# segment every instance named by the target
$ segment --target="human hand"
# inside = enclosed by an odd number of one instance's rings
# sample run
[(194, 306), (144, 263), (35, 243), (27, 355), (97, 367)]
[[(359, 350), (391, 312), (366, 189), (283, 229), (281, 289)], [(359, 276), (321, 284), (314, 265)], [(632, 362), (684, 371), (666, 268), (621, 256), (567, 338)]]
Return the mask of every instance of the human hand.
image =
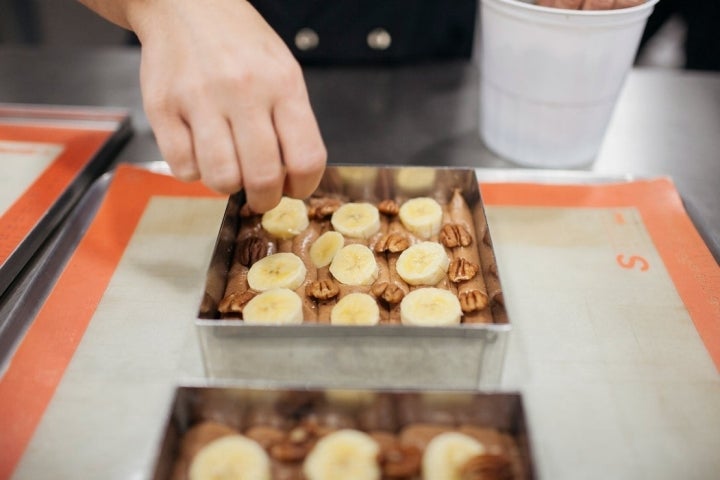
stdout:
[(620, 9), (635, 6), (642, 4), (646, 0), (537, 0), (537, 5), (542, 6), (567, 9), (598, 10)]
[(310, 105), (301, 69), (284, 43), (247, 1), (238, 0), (218, 0), (211, 2), (199, 2), (195, 0), (155, 0), (151, 2), (127, 2), (127, 21), (142, 43), (141, 80), (144, 107), (162, 153), (175, 176), (186, 181), (201, 180), (210, 187), (222, 193), (233, 193), (244, 187), (249, 206), (253, 211), (263, 212), (275, 206), (283, 194), (299, 198), (309, 196), (318, 185), (326, 162), (326, 151)]

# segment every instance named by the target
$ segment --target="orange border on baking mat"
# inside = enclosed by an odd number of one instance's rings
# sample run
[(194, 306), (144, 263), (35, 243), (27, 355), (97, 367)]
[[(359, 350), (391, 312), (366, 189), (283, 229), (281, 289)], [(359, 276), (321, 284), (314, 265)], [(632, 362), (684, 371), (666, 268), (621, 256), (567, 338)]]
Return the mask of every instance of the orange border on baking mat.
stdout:
[(114, 132), (110, 130), (97, 130), (8, 125), (2, 124), (0, 128), (0, 140), (6, 141), (29, 142), (45, 144), (59, 144), (64, 148), (60, 153), (33, 182), (22, 195), (18, 197), (0, 218), (0, 230), (3, 234), (0, 238), (0, 266), (5, 262), (55, 202)]
[[(184, 184), (170, 177), (152, 173), (130, 166), (120, 166), (96, 217), (20, 345), (4, 377), (0, 381), (0, 423), (3, 429), (0, 439), (0, 479), (11, 475), (23, 454), (73, 355), (118, 265), (150, 198), (155, 195), (208, 197), (217, 195), (198, 184)], [(604, 185), (581, 185), (485, 184), (481, 185), (484, 201), (489, 205), (595, 207), (635, 207), (640, 211), (646, 226), (716, 364), (720, 364), (720, 345), (708, 339), (720, 338), (717, 294), (720, 283), (720, 271), (683, 209), (680, 199), (671, 181), (660, 179), (651, 181)], [(701, 278), (704, 288), (698, 288)]]
[(150, 198), (155, 195), (204, 197), (218, 196), (199, 183), (182, 183), (166, 175), (156, 174), (134, 167), (121, 165), (117, 169), (105, 199), (91, 225), (26, 334), (12, 359), (7, 371), (0, 381), (0, 474), (0, 480), (10, 477), (25, 450), (82, 338), (134, 232)]
[(677, 190), (669, 177), (625, 183), (588, 185), (558, 185), (519, 183), (485, 183), (481, 185), (483, 200), (487, 205), (509, 206), (586, 207), (608, 208), (635, 207), (641, 215), (644, 225), (650, 236), (716, 367), (720, 372), (720, 268), (687, 214)]

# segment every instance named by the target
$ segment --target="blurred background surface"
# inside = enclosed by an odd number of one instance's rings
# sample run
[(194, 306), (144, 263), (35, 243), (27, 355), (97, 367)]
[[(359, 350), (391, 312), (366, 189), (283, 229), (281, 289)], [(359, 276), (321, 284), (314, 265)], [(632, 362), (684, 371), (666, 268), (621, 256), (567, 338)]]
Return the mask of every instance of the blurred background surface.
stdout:
[[(29, 45), (97, 47), (104, 46), (133, 47), (132, 36), (124, 30), (102, 19), (74, 0), (0, 0), (0, 44), (22, 44)], [(717, 70), (720, 59), (720, 48), (718, 40), (720, 30), (717, 26), (719, 21), (720, 2), (713, 0), (661, 0), (649, 22), (637, 62), (639, 66), (670, 68), (684, 68), (686, 64), (685, 42), (690, 42), (695, 51), (700, 51), (701, 57), (712, 60), (703, 60), (692, 68)]]

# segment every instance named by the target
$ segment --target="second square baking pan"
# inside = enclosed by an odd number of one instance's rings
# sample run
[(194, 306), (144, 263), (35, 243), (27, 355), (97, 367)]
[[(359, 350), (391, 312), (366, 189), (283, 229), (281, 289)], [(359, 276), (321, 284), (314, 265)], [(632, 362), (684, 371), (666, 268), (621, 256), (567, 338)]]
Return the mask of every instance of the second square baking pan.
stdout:
[[(530, 480), (535, 478), (528, 430), (521, 396), (517, 393), (476, 392), (458, 391), (447, 392), (326, 389), (260, 388), (241, 385), (212, 386), (181, 386), (176, 390), (156, 457), (153, 479), (158, 480), (191, 478), (210, 468), (215, 471), (253, 469), (267, 463), (273, 479), (340, 478), (381, 478), (404, 480), (456, 478), (455, 468), (462, 470), (462, 478), (487, 478), (511, 480)], [(232, 451), (234, 441), (261, 447), (263, 451)], [(368, 440), (377, 445), (377, 454), (370, 458), (362, 458)], [(352, 439), (351, 458), (347, 458), (344, 440)], [(367, 474), (377, 467), (376, 476)]]

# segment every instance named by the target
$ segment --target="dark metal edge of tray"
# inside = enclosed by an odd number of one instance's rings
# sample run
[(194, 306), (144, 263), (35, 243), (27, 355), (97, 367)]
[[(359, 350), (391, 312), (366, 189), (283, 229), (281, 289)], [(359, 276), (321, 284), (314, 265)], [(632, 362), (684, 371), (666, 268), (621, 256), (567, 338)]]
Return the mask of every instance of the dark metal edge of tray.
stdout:
[(0, 350), (0, 376), (3, 374), (24, 333), (33, 321), (53, 286), (90, 224), (106, 192), (112, 175), (105, 173), (115, 159), (116, 155), (132, 136), (133, 130), (130, 117), (126, 116), (113, 133), (50, 208), (0, 269)]
[(31, 258), (59, 225), (60, 225), (90, 186), (95, 179), (105, 172), (114, 159), (116, 155), (132, 136), (133, 130), (130, 117), (126, 116), (118, 125), (116, 129), (108, 138), (99, 149), (42, 216), (30, 231), (0, 267), (0, 298), (2, 298), (10, 285), (16, 278)]

